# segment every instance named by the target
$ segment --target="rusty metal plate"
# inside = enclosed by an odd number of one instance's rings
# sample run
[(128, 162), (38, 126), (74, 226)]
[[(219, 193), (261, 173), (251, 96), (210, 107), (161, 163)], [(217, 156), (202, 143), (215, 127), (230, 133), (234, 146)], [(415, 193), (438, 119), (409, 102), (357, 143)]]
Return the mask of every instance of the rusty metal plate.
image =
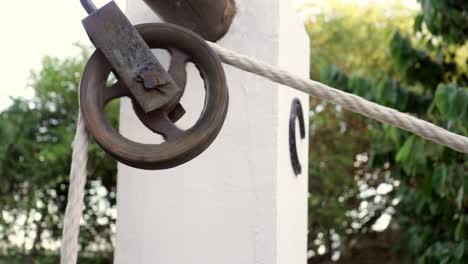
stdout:
[(101, 8), (91, 13), (88, 17), (83, 20), (83, 24), (91, 40), (96, 47), (101, 50), (112, 66), (114, 71), (129, 90), (144, 112), (148, 112), (165, 107), (166, 108), (173, 108), (182, 92), (173, 79), (165, 70), (137, 31), (113, 0)]

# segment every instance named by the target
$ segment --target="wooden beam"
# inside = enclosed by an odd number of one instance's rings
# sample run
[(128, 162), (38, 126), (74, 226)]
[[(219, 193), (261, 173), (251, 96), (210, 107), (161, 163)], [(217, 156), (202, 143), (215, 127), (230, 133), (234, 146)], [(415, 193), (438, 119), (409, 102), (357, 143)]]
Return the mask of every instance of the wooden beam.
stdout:
[(224, 36), (229, 29), (230, 26), (236, 13), (236, 7), (235, 0), (144, 0), (144, 2), (154, 10), (164, 21), (182, 26), (197, 33), (207, 40), (215, 41)]

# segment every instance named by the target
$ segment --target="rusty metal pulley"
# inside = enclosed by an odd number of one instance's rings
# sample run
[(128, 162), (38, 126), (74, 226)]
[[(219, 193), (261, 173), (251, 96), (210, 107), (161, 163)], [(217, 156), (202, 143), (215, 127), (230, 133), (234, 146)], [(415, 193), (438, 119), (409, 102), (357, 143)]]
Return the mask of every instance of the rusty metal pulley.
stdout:
[[(223, 125), (228, 110), (228, 92), (224, 70), (217, 56), (200, 36), (190, 31), (176, 25), (161, 23), (144, 24), (133, 27), (114, 1), (97, 10), (90, 0), (80, 0), (90, 15), (82, 21), (90, 38), (97, 48), (85, 67), (80, 86), (80, 106), (88, 130), (103, 149), (116, 160), (130, 166), (142, 169), (166, 169), (180, 165), (198, 156), (214, 141)], [(130, 98), (135, 112), (141, 122), (152, 131), (163, 136), (166, 142), (159, 144), (144, 144), (130, 140), (121, 135), (111, 124), (105, 115), (105, 107), (110, 101), (124, 97)], [(184, 131), (174, 124), (185, 114), (185, 110), (179, 102), (186, 88), (187, 83), (186, 63), (191, 62), (198, 68), (205, 85), (205, 98), (204, 107), (200, 117), (193, 127)], [(171, 54), (171, 62), (167, 72), (161, 65), (150, 49), (165, 49)], [(119, 79), (114, 85), (108, 87), (106, 83), (111, 72)]]

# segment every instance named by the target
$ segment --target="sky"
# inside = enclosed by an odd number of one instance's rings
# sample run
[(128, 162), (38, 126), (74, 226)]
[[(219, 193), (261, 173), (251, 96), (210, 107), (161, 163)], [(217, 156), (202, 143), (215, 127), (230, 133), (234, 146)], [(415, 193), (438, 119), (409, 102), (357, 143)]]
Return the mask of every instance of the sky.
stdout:
[[(81, 6), (79, 0), (30, 0), (26, 1), (10, 0), (5, 0), (1, 2), (0, 31), (3, 35), (0, 45), (0, 74), (2, 82), (0, 89), (0, 110), (4, 109), (9, 106), (11, 96), (33, 97), (32, 88), (27, 88), (30, 71), (40, 69), (42, 58), (47, 55), (63, 58), (76, 55), (79, 51), (73, 43), (90, 43), (80, 21), (88, 15)], [(93, 0), (97, 6), (101, 6), (110, 0)], [(124, 10), (126, 0), (116, 0), (117, 4)]]
[[(28, 88), (30, 70), (40, 70), (42, 58), (47, 55), (63, 58), (76, 55), (79, 50), (74, 47), (74, 43), (90, 43), (80, 22), (87, 15), (81, 6), (78, 0), (31, 0), (27, 1), (5, 0), (1, 3), (0, 30), (4, 37), (0, 43), (0, 70), (2, 82), (0, 89), (0, 110), (4, 109), (9, 106), (11, 96), (16, 97), (20, 96), (29, 98), (33, 96), (32, 88)], [(389, 1), (396, 0), (342, 0), (346, 2), (354, 2), (362, 4), (378, 2), (384, 4)], [(93, 0), (99, 8), (110, 0)], [(116, 0), (117, 4), (125, 11), (125, 0)], [(415, 5), (416, 0), (403, 0), (409, 5)], [(324, 0), (298, 0), (309, 2)]]

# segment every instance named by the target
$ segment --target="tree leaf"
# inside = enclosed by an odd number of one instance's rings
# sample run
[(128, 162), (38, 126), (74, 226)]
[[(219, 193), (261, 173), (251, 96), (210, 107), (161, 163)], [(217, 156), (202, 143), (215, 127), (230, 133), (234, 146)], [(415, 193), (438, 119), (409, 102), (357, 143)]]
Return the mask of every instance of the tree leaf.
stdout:
[(448, 116), (450, 112), (450, 100), (454, 100), (453, 99), (456, 95), (457, 90), (455, 86), (456, 85), (451, 84), (447, 85), (442, 84), (438, 86), (438, 87), (435, 94), (435, 101), (436, 105), (441, 113)]
[(398, 152), (396, 158), (397, 161), (405, 161), (409, 159), (410, 157), (411, 150), (413, 146), (414, 141), (414, 137), (409, 137), (405, 142)]
[(455, 255), (456, 259), (461, 260), (463, 257), (465, 249), (465, 241), (462, 241), (457, 247), (455, 251)]
[(418, 14), (415, 18), (414, 27), (413, 25), (413, 30), (416, 32), (421, 32), (422, 30), (422, 26), (424, 19), (424, 15), (422, 14)]
[(453, 103), (454, 104), (453, 115), (457, 118), (466, 118), (468, 113), (468, 89), (464, 88), (466, 89), (458, 89), (457, 93), (456, 98)]
[(461, 217), (460, 215), (459, 221), (456, 227), (455, 232), (455, 239), (456, 241), (460, 241), (464, 227), (464, 215), (462, 215)]
[(451, 91), (448, 98), (449, 102), (449, 114), (448, 114), (450, 119), (455, 120), (464, 116), (468, 105), (468, 96), (465, 96), (465, 92), (464, 90), (455, 88), (455, 92)]
[(445, 196), (447, 192), (446, 182), (447, 180), (447, 168), (444, 166), (438, 166), (435, 170), (433, 176), (433, 185), (436, 191), (441, 197), (445, 197)]

